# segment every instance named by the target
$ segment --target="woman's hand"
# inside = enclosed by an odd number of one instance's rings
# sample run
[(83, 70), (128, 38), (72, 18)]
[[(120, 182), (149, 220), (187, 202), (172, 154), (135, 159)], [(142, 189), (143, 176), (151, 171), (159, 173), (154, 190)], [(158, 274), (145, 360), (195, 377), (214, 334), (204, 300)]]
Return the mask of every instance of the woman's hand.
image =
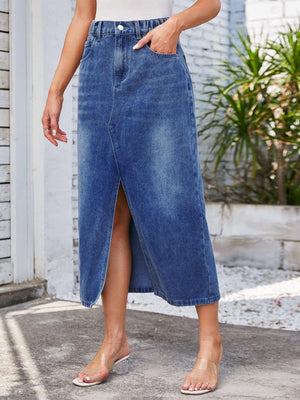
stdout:
[(161, 53), (176, 53), (176, 49), (179, 36), (182, 31), (202, 24), (217, 16), (221, 8), (221, 4), (220, 0), (198, 0), (193, 5), (186, 9), (169, 17), (165, 22), (159, 25), (150, 31), (141, 39), (137, 42), (133, 49), (137, 49), (142, 47), (151, 40), (151, 45), (150, 47), (153, 51)]
[(142, 47), (147, 43), (151, 41), (150, 49), (156, 52), (161, 53), (176, 53), (177, 44), (181, 30), (178, 29), (171, 19), (169, 19), (164, 22), (148, 32), (144, 37), (139, 40), (133, 48), (134, 49), (138, 49)]
[(59, 117), (61, 112), (63, 101), (63, 95), (61, 94), (49, 92), (46, 104), (43, 115), (41, 120), (44, 131), (44, 136), (52, 143), (56, 146), (59, 146), (55, 139), (59, 140), (63, 142), (67, 142), (66, 133), (59, 128)]

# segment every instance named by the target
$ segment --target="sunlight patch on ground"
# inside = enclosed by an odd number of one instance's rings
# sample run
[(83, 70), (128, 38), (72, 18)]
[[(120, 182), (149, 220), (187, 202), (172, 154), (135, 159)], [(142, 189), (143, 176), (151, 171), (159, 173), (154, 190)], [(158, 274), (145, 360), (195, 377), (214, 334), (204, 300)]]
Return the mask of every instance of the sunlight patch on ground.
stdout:
[[(26, 340), (15, 318), (9, 313), (6, 314), (5, 321), (7, 328), (7, 335), (11, 341), (11, 345), (8, 341), (6, 351), (11, 353), (8, 359), (11, 364), (10, 366), (16, 365), (16, 360), (21, 367), (24, 374), (31, 381), (32, 387), (36, 395), (36, 400), (48, 400), (49, 398), (46, 390), (41, 381), (41, 377), (37, 366), (32, 356), (29, 348), (26, 342)], [(5, 371), (1, 375), (2, 379), (8, 379), (13, 380), (12, 370), (6, 365)], [(15, 376), (15, 385), (17, 387), (24, 378)], [(14, 359), (12, 358), (12, 348), (14, 352)], [(5, 330), (0, 328), (1, 332), (5, 332)], [(1, 346), (1, 352), (4, 350)], [(10, 388), (12, 388), (11, 384)]]
[[(300, 273), (296, 271), (274, 270), (263, 268), (257, 268), (245, 266), (235, 267), (226, 267), (217, 263), (217, 269), (221, 298), (219, 302), (219, 321), (223, 323), (279, 329), (295, 330), (296, 331), (300, 330)], [(152, 293), (129, 293), (127, 308), (137, 310), (162, 313), (164, 314), (197, 318), (197, 314), (194, 306), (183, 306), (179, 307), (170, 305), (164, 300)], [(69, 294), (63, 298), (67, 300), (71, 300), (79, 302), (79, 294)], [(101, 305), (101, 296), (97, 304)]]

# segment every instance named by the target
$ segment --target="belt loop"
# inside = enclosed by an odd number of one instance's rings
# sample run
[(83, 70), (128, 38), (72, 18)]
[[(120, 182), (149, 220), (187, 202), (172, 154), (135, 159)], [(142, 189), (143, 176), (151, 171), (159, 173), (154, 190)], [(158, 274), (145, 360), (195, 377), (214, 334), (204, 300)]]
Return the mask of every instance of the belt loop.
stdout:
[(102, 20), (99, 20), (98, 27), (98, 37), (100, 42), (102, 35), (102, 29), (101, 31), (102, 25)]
[(137, 20), (134, 21), (136, 33), (137, 38), (140, 39), (142, 38), (140, 28), (139, 21)]
[(98, 20), (100, 21), (95, 21), (95, 24), (98, 23), (95, 30), (95, 35), (97, 38), (99, 42), (101, 39), (101, 32), (102, 20)]

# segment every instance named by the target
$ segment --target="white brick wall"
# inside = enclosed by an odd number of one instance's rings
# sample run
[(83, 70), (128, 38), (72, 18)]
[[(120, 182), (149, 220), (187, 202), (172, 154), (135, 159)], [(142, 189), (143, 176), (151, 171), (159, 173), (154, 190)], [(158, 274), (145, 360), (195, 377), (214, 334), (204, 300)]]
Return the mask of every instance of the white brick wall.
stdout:
[[(238, 39), (237, 31), (240, 30), (246, 31), (245, 10), (245, 1), (247, 0), (230, 0), (229, 15), (230, 35), (232, 35), (234, 41)], [(232, 58), (234, 57), (234, 53), (232, 51), (232, 46), (230, 46), (229, 57)]]
[(251, 37), (259, 40), (258, 37), (262, 29), (262, 39), (268, 34), (270, 38), (274, 37), (278, 31), (284, 29), (287, 23), (293, 24), (300, 20), (300, 0), (247, 0), (246, 9), (246, 14), (247, 28)]
[[(181, 42), (184, 50), (191, 75), (194, 89), (195, 97), (196, 118), (198, 123), (202, 114), (206, 112), (206, 107), (201, 101), (203, 97), (204, 84), (210, 79), (218, 74), (217, 69), (217, 65), (220, 59), (228, 57), (230, 43), (229, 36), (229, 4), (230, 0), (222, 0), (221, 5), (221, 10), (217, 17), (205, 24), (186, 30), (181, 33)], [(173, 3), (173, 13), (179, 12), (192, 5), (195, 1), (181, 0), (175, 0)], [(199, 154), (202, 165), (207, 156), (207, 149), (211, 146), (211, 142), (207, 141), (200, 143), (199, 139)]]

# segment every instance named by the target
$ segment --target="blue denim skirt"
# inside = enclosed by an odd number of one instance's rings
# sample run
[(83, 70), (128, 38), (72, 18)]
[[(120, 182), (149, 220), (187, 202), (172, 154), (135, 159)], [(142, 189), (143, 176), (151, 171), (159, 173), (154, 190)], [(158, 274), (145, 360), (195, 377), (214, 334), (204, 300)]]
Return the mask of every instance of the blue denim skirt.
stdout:
[(78, 184), (79, 279), (80, 299), (83, 306), (90, 308), (96, 303), (104, 287), (107, 270), (117, 193), (121, 181), (132, 216), (129, 229), (132, 263), (129, 292), (152, 292), (174, 306), (197, 305), (217, 302), (220, 297), (215, 261), (205, 213), (205, 206), (198, 150), (193, 87), (185, 56), (179, 40), (176, 53), (159, 53), (150, 49), (150, 41), (137, 51), (132, 48), (147, 32), (168, 19), (164, 17), (156, 19), (124, 21), (92, 20), (79, 67), (78, 86), (78, 136), (77, 140)]

